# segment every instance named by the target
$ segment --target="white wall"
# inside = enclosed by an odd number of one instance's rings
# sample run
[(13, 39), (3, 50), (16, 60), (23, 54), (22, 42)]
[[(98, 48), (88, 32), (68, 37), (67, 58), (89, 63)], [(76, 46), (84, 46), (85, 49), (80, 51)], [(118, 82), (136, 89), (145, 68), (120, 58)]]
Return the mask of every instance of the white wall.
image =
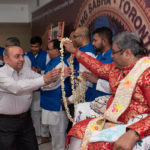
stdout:
[(31, 22), (31, 15), (33, 11), (37, 10), (48, 3), (52, 1), (53, 0), (39, 0), (39, 6), (37, 6), (37, 0), (29, 0), (28, 3), (24, 4), (10, 4), (12, 3), (8, 4), (9, 3), (5, 4), (0, 4), (0, 23), (27, 23)]
[(13, 23), (11, 22), (18, 23), (26, 23), (30, 21), (29, 16), (29, 14), (28, 5), (22, 4), (21, 5), (19, 4), (15, 5), (17, 4), (10, 4), (12, 5), (6, 4), (1, 4), (0, 7), (0, 22), (3, 23)]
[[(54, 0), (40, 0), (40, 4), (39, 2), (40, 6), (41, 7)], [(55, 0), (55, 1), (56, 1), (57, 0)]]

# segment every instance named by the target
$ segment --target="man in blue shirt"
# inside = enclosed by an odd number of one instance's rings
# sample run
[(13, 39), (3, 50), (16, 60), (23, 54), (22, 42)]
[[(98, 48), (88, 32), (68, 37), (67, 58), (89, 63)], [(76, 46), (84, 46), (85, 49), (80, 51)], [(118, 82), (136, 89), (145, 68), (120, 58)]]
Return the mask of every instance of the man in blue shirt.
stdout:
[[(62, 105), (61, 98), (62, 100), (61, 81), (59, 77), (56, 81), (51, 84), (51, 87), (43, 89), (42, 88), (41, 97), (42, 117), (42, 123), (49, 126), (49, 128), (52, 138), (52, 150), (64, 150), (65, 148), (65, 144), (66, 130), (68, 122), (68, 119), (64, 110), (63, 103)], [(48, 53), (50, 57), (51, 60), (48, 63), (46, 67), (45, 73), (55, 68), (61, 68), (60, 55), (60, 40), (59, 42), (56, 38), (48, 43)], [(69, 96), (70, 96), (68, 91), (72, 88), (70, 88), (70, 84), (69, 82), (65, 80), (65, 87), (66, 95)]]
[[(78, 27), (75, 31), (71, 32), (71, 33), (70, 37), (72, 41), (75, 48), (79, 48), (82, 51), (93, 57), (95, 57), (96, 52), (95, 52), (94, 48), (90, 42), (90, 35), (89, 30), (88, 28), (83, 26), (84, 27)], [(82, 64), (78, 64), (80, 63), (75, 59), (77, 58), (74, 58), (74, 69), (77, 71), (83, 72), (84, 71), (88, 71)], [(70, 112), (73, 118), (74, 114), (73, 98), (72, 94), (71, 96), (67, 98), (68, 105), (69, 104), (70, 104), (69, 106)], [(69, 122), (68, 128), (67, 131), (69, 131), (72, 126), (72, 122)], [(77, 76), (78, 76), (78, 72), (74, 75)]]
[[(79, 27), (74, 31), (73, 36), (72, 42), (73, 42), (74, 47), (78, 48), (82, 51), (93, 57), (95, 57), (96, 52), (95, 51), (93, 46), (90, 42), (89, 30), (88, 28), (83, 26), (84, 27)], [(85, 71), (89, 71), (81, 64), (79, 64), (79, 63), (76, 59), (75, 57), (74, 62), (74, 69), (77, 71), (83, 72)], [(69, 103), (73, 103), (73, 96), (70, 96), (68, 99), (68, 103), (71, 104)], [(79, 73), (75, 74), (75, 75), (79, 75), (77, 74)]]
[[(112, 32), (109, 28), (105, 27), (104, 27), (96, 29), (93, 33), (93, 45), (97, 54), (96, 58), (104, 63), (110, 63), (114, 60), (111, 58), (112, 46)], [(109, 83), (108, 81), (97, 77), (97, 76), (90, 72), (83, 72), (82, 75), (85, 80), (90, 82), (91, 84), (88, 88), (86, 92), (86, 102), (90, 102), (95, 100), (95, 98), (105, 96), (111, 94)], [(91, 109), (91, 104), (89, 103), (81, 103), (76, 106), (74, 121), (74, 123), (76, 123), (87, 118), (93, 117), (97, 117), (103, 113), (99, 110), (99, 113), (96, 112)], [(105, 98), (102, 99), (104, 100), (99, 103), (103, 103), (103, 110), (105, 107)]]
[[(49, 60), (49, 57), (47, 57), (47, 52), (41, 49), (42, 44), (42, 40), (41, 37), (37, 36), (35, 36), (31, 38), (30, 42), (30, 46), (31, 50), (25, 54), (25, 66), (28, 67), (32, 68), (32, 70), (40, 74), (43, 74), (46, 68), (46, 65)], [(39, 143), (44, 143), (49, 141), (49, 133), (48, 128), (42, 125), (41, 122), (41, 116), (40, 99), (40, 90), (36, 90), (38, 91), (34, 91), (33, 94), (31, 109), (31, 113), (33, 121), (33, 124), (35, 128), (36, 134), (36, 136), (40, 137), (41, 135), (41, 142)]]
[(4, 48), (2, 47), (0, 47), (0, 66), (1, 68), (4, 64), (3, 60), (3, 56)]
[[(92, 43), (94, 47), (97, 54), (96, 58), (100, 61), (104, 63), (111, 63), (113, 60), (111, 56), (112, 48), (112, 37), (113, 35), (111, 30), (107, 27), (97, 28), (93, 33), (93, 43)], [(110, 89), (107, 81), (102, 79), (100, 79), (93, 74), (88, 72), (84, 72), (83, 75), (87, 81), (93, 83), (91, 87), (90, 86), (86, 92), (86, 101), (92, 101), (97, 97), (101, 96), (108, 95), (109, 92), (110, 94)]]
[(42, 50), (41, 48), (42, 44), (42, 39), (40, 37), (36, 36), (34, 37), (32, 37), (30, 41), (31, 49), (32, 50), (28, 52), (27, 51), (26, 56), (28, 56), (31, 62), (31, 64), (32, 70), (33, 70), (39, 73), (44, 72), (46, 65), (47, 52)]

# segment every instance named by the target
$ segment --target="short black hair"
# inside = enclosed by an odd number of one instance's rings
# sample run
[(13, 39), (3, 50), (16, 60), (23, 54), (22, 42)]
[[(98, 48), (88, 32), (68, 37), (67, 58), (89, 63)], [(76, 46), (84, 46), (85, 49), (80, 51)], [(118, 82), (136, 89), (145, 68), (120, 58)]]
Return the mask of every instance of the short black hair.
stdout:
[(93, 35), (96, 34), (97, 34), (102, 38), (106, 38), (108, 40), (109, 44), (113, 45), (112, 44), (112, 40), (113, 34), (111, 29), (107, 27), (100, 27), (102, 28), (97, 28), (97, 29), (93, 31)]
[(10, 37), (6, 39), (7, 44), (6, 47), (11, 46), (19, 46), (20, 48), (20, 42), (18, 38), (16, 37)]
[(53, 47), (54, 49), (58, 49), (60, 52), (61, 47), (60, 49), (60, 41), (58, 39), (54, 39), (52, 40), (48, 43), (53, 43)]
[(41, 37), (37, 36), (35, 36), (30, 39), (30, 44), (34, 44), (39, 43), (41, 45), (42, 45), (42, 41)]

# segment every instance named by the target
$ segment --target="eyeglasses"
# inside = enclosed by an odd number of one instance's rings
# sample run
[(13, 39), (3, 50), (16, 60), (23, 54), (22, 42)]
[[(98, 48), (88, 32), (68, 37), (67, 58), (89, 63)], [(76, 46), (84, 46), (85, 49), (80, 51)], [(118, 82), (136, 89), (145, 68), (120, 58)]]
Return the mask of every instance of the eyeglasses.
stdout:
[(76, 38), (82, 36), (80, 35), (73, 35), (73, 38)]
[(116, 52), (113, 48), (112, 51), (112, 53), (113, 55), (119, 53), (120, 52), (122, 52), (126, 49), (121, 49), (117, 51)]

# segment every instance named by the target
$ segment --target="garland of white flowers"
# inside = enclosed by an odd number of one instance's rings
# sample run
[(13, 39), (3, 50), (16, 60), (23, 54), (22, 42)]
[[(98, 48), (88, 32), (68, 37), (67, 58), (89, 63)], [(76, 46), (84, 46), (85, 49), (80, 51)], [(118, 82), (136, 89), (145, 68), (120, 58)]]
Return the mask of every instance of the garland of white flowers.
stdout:
[[(70, 60), (71, 76), (71, 84), (73, 99), (74, 103), (74, 107), (76, 107), (77, 104), (81, 102), (84, 102), (85, 100), (85, 82), (79, 75), (78, 79), (75, 79), (74, 74), (73, 59), (73, 55), (71, 55)], [(73, 119), (71, 115), (67, 104), (66, 93), (64, 89), (65, 88), (64, 81), (65, 80), (64, 77), (64, 59), (63, 61), (64, 55), (63, 42), (70, 39), (66, 38), (63, 38), (61, 41), (60, 45), (61, 51), (60, 49), (61, 57), (61, 61), (62, 65), (61, 72), (61, 84), (62, 96), (64, 104), (65, 109), (67, 114), (67, 116), (72, 123), (73, 121)], [(81, 82), (81, 86), (80, 87), (79, 81)], [(75, 84), (76, 86), (76, 91), (75, 88)]]
[(72, 123), (73, 121), (73, 119), (71, 115), (67, 104), (66, 93), (64, 89), (65, 88), (64, 81), (64, 59), (63, 61), (64, 55), (63, 42), (70, 39), (66, 38), (63, 38), (61, 41), (60, 45), (61, 51), (60, 49), (61, 57), (61, 64), (62, 64), (61, 68), (62, 66), (61, 71), (61, 84), (62, 96), (64, 105), (67, 115), (67, 116)]

